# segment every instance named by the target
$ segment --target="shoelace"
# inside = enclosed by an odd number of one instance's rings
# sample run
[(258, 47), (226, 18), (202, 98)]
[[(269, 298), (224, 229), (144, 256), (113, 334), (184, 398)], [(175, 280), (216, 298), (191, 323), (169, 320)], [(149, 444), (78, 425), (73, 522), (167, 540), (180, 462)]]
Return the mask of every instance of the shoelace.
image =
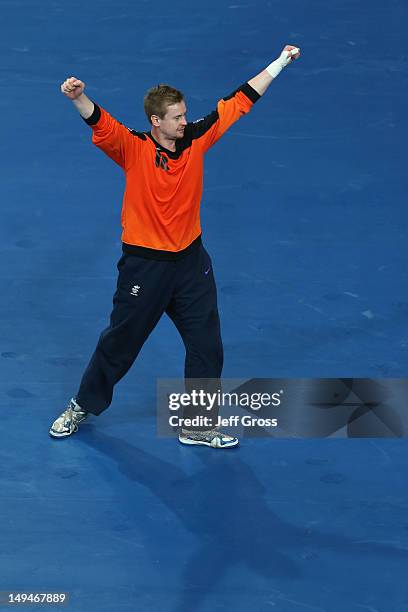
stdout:
[(77, 411), (73, 410), (73, 408), (69, 407), (67, 409), (61, 416), (62, 425), (66, 428), (70, 428), (71, 422), (76, 428), (77, 426), (77, 419), (83, 417), (84, 413)]
[(67, 428), (69, 428), (73, 419), (73, 412), (72, 408), (68, 408), (63, 414), (63, 426)]
[(182, 432), (182, 435), (186, 435), (190, 436), (194, 439), (206, 439), (210, 438), (213, 439), (218, 436), (221, 440), (224, 437), (230, 438), (232, 437), (227, 434), (225, 434), (216, 429), (212, 429), (204, 432), (196, 431), (194, 431)]

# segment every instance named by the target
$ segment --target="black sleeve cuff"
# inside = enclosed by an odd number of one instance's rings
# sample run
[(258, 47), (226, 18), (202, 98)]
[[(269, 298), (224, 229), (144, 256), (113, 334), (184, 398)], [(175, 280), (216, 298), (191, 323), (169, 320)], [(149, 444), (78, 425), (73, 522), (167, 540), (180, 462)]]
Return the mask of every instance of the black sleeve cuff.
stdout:
[(93, 112), (91, 116), (87, 118), (82, 117), (85, 122), (89, 125), (95, 125), (99, 120), (101, 116), (101, 111), (99, 106), (95, 103), (94, 104), (94, 108)]
[(251, 86), (250, 87), (249, 83), (245, 83), (238, 89), (241, 91), (254, 103), (261, 97), (259, 93)]
[(251, 102), (254, 103), (261, 97), (259, 93), (246, 82), (238, 88), (228, 96), (224, 97), (223, 100), (226, 101), (230, 99), (235, 96), (237, 92), (242, 91)]

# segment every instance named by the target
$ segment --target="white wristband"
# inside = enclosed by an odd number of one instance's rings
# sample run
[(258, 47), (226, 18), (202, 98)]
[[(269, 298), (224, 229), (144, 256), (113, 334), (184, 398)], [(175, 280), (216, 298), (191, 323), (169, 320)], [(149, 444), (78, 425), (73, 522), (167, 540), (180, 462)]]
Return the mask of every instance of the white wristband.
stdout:
[(296, 55), (300, 49), (296, 48), (289, 51), (282, 51), (282, 52), (279, 58), (265, 68), (272, 77), (272, 78), (276, 78), (282, 70), (284, 68), (292, 61), (292, 56)]

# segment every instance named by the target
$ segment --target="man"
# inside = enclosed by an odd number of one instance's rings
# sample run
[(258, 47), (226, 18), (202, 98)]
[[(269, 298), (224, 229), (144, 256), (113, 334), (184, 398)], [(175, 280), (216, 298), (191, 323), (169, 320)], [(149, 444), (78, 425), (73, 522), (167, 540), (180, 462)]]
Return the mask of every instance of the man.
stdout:
[[(84, 94), (85, 84), (75, 77), (68, 78), (61, 86), (61, 91), (70, 99), (93, 132), (93, 142), (125, 170), (126, 183), (122, 212), (122, 256), (118, 263), (119, 274), (109, 326), (101, 333), (97, 346), (84, 374), (77, 394), (51, 426), (50, 435), (56, 438), (66, 437), (74, 433), (89, 414), (99, 415), (111, 404), (114, 386), (129, 370), (144, 343), (164, 312), (168, 314), (180, 333), (186, 348), (185, 380), (219, 380), (222, 371), (223, 354), (215, 284), (210, 257), (202, 245), (199, 212), (202, 188), (204, 154), (241, 116), (247, 113), (284, 67), (301, 55), (298, 48), (287, 44), (279, 57), (256, 76), (219, 102), (215, 111), (194, 123), (187, 123), (185, 101), (182, 93), (166, 84), (149, 89), (144, 100), (144, 108), (152, 129), (146, 133), (128, 129)], [(183, 427), (178, 440), (185, 444), (198, 444), (218, 448), (229, 448), (238, 445), (238, 439), (220, 432), (215, 426), (217, 414), (213, 411), (209, 426), (194, 429)]]

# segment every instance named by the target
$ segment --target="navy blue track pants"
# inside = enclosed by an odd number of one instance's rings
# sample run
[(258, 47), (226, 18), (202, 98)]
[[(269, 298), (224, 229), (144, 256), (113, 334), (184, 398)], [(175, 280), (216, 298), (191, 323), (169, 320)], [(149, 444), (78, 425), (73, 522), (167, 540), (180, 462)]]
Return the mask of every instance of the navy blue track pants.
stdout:
[(201, 242), (196, 248), (181, 258), (173, 261), (159, 261), (124, 252), (117, 265), (119, 273), (109, 326), (102, 332), (95, 350), (82, 378), (76, 400), (81, 407), (97, 416), (111, 404), (114, 386), (129, 370), (146, 340), (164, 313), (172, 319), (182, 338), (186, 350), (184, 375), (186, 379), (220, 378), (223, 365), (223, 348), (221, 338), (216, 289), (211, 260)]

